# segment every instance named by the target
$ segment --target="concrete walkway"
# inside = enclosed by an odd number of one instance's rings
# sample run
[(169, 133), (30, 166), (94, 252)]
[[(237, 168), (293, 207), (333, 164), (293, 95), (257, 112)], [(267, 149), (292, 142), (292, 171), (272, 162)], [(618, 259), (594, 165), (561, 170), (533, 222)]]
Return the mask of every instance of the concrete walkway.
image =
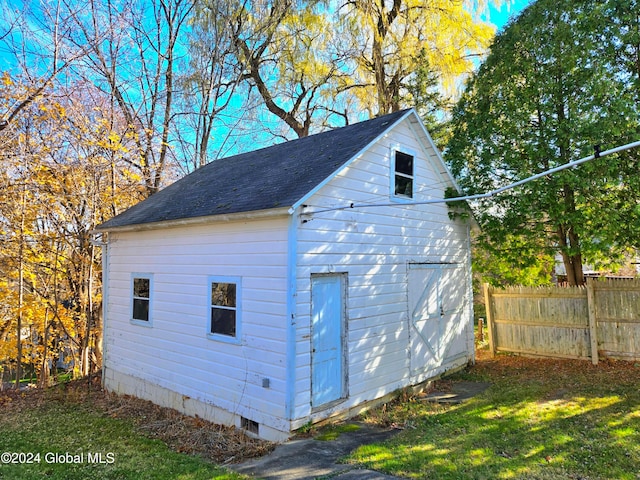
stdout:
[(269, 455), (240, 464), (230, 466), (234, 471), (265, 480), (289, 480), (329, 478), (343, 480), (390, 480), (399, 478), (364, 469), (359, 469), (357, 465), (343, 464), (337, 462), (359, 446), (383, 441), (398, 433), (398, 430), (382, 429), (358, 422), (350, 422), (350, 424), (359, 426), (356, 430), (340, 433), (336, 439), (328, 440), (320, 440), (309, 438), (293, 440), (279, 446)]
[[(333, 440), (320, 440), (316, 438), (295, 439), (279, 446), (269, 455), (240, 464), (228, 466), (232, 469), (240, 473), (264, 480), (307, 480), (320, 479), (357, 480), (391, 480), (400, 478), (361, 468), (357, 465), (343, 464), (339, 461), (359, 446), (381, 442), (394, 436), (400, 430), (379, 428), (360, 422), (350, 422), (346, 425), (355, 427), (341, 433)], [(487, 383), (462, 381), (454, 383), (447, 392), (434, 392), (417, 396), (424, 401), (447, 403), (462, 403), (483, 392), (491, 385)]]

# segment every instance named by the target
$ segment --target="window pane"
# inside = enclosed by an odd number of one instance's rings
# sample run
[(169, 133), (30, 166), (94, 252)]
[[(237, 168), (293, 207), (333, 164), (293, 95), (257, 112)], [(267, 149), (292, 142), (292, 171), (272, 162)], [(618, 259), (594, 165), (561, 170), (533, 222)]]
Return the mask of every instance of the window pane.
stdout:
[(236, 307), (236, 285), (233, 283), (212, 283), (211, 288), (211, 305), (223, 306), (230, 307)]
[(135, 297), (150, 298), (150, 280), (146, 278), (134, 278), (133, 283), (133, 287), (134, 291), (133, 293)]
[(395, 179), (395, 195), (404, 196), (412, 198), (413, 194), (413, 179), (397, 175), (396, 174)]
[(211, 333), (231, 336), (235, 336), (236, 332), (236, 314), (235, 310), (219, 309), (221, 308), (211, 307)]
[(401, 173), (408, 175), (413, 176), (413, 160), (414, 160), (413, 156), (400, 152), (396, 152), (396, 161), (395, 166), (396, 172)]
[(137, 299), (133, 299), (133, 319), (138, 320), (148, 321), (149, 317), (149, 300)]

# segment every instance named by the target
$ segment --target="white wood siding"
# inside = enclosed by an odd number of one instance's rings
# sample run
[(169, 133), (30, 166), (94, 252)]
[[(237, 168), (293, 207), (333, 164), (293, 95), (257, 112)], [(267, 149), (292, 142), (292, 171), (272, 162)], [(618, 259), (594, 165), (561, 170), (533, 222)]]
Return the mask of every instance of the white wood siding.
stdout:
[[(415, 155), (414, 201), (444, 197), (445, 181), (432, 148), (420, 140), (419, 130), (405, 120), (313, 195), (301, 210), (297, 249), (296, 384), (294, 419), (303, 419), (310, 414), (310, 277), (311, 273), (348, 272), (348, 342), (348, 399), (332, 411), (342, 410), (378, 398), (399, 388), (422, 381), (430, 375), (411, 378), (409, 360), (409, 328), (407, 312), (407, 265), (411, 262), (457, 263), (469, 266), (467, 225), (449, 220), (448, 209), (445, 203), (417, 206), (392, 206), (332, 211), (308, 215), (304, 212), (348, 205), (390, 203), (391, 179), (390, 157), (394, 146), (404, 147)], [(466, 318), (471, 319), (471, 303), (466, 306)]]
[[(106, 326), (106, 368), (156, 384), (166, 389), (217, 407), (279, 430), (288, 431), (289, 425), (285, 421), (286, 361), (287, 247), (287, 217), (233, 222), (218, 222), (205, 225), (111, 234), (109, 244), (109, 290)], [(208, 338), (210, 297), (208, 280), (210, 276), (226, 276), (241, 277), (242, 287), (242, 320), (240, 344), (227, 343)], [(131, 277), (133, 272), (153, 274), (151, 326), (142, 326), (131, 322)], [(262, 383), (265, 378), (269, 379), (269, 388), (264, 388)]]

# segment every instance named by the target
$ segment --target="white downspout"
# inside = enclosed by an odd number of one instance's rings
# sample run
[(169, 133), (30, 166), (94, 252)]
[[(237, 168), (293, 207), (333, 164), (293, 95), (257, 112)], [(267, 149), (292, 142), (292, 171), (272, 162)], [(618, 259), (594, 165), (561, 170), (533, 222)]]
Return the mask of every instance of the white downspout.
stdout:
[(109, 253), (108, 244), (108, 232), (93, 232), (94, 236), (91, 243), (102, 248), (102, 384), (104, 387), (107, 355), (107, 344), (106, 340), (107, 336), (107, 321), (109, 282), (108, 267), (109, 263), (108, 258)]
[(475, 320), (474, 305), (473, 282), (472, 257), (471, 223), (468, 223), (466, 227), (467, 239), (466, 237), (467, 249), (467, 265), (466, 265), (468, 277), (467, 286), (467, 301), (465, 302), (470, 310), (469, 314), (470, 318), (468, 325), (467, 346), (471, 353), (470, 357), (472, 364), (476, 364), (475, 349), (475, 345), (474, 324)]
[(296, 336), (297, 321), (296, 317), (297, 309), (297, 248), (299, 220), (297, 209), (292, 208), (290, 211), (287, 239), (287, 296), (286, 323), (287, 327), (286, 332), (286, 381), (285, 404), (286, 419), (291, 429), (295, 415), (296, 381)]

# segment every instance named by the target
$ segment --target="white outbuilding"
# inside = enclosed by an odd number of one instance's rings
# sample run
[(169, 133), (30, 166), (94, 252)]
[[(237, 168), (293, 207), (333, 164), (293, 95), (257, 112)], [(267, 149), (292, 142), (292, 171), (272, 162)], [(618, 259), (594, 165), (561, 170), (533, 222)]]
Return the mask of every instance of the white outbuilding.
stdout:
[(103, 379), (106, 390), (137, 396), (214, 422), (238, 426), (265, 439), (282, 441), (301, 426), (339, 415), (352, 415), (404, 388), (413, 386), (474, 361), (469, 225), (463, 220), (451, 220), (446, 203), (423, 204), (430, 199), (440, 199), (455, 183), (415, 110), (406, 110), (345, 127), (212, 162), (96, 228), (103, 243), (104, 318)]

